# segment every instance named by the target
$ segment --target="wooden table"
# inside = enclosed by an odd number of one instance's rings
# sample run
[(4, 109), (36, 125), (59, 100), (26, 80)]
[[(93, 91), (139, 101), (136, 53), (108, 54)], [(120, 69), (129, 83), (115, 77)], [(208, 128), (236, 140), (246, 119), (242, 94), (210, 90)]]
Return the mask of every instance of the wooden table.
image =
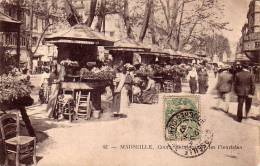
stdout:
[(63, 82), (61, 83), (61, 87), (62, 89), (75, 90), (92, 90), (95, 89), (87, 84), (88, 83), (82, 82)]
[(61, 88), (66, 95), (66, 91), (70, 91), (74, 98), (74, 100), (76, 96), (75, 93), (77, 91), (83, 90), (86, 91), (90, 91), (91, 95), (92, 106), (95, 107), (92, 109), (97, 110), (101, 110), (101, 98), (102, 88), (106, 88), (98, 85), (103, 85), (99, 83), (77, 82), (62, 82), (61, 84)]

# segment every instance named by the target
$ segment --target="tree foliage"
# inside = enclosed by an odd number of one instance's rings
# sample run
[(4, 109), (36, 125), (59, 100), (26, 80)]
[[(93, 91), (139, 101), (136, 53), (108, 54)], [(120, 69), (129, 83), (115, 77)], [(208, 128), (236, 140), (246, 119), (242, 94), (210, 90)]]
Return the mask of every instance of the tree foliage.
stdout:
[(228, 22), (225, 22), (221, 19), (223, 18), (224, 2), (223, 0), (130, 0), (106, 0), (104, 5), (104, 0), (101, 0), (101, 5), (98, 5), (97, 0), (91, 0), (89, 8), (90, 13), (86, 23), (90, 27), (95, 16), (98, 17), (98, 22), (96, 26), (96, 30), (100, 31), (103, 20), (106, 15), (119, 14), (124, 22), (127, 37), (132, 38), (136, 38), (140, 41), (151, 40), (153, 44), (158, 44), (166, 48), (171, 48), (175, 50), (186, 51), (193, 51), (195, 46), (201, 40), (205, 40), (205, 36), (214, 32), (218, 33), (224, 30), (228, 30), (227, 28)]
[(227, 29), (228, 22), (221, 21), (223, 17), (224, 4), (222, 0), (151, 0), (125, 0), (121, 1), (115, 0), (107, 0), (110, 2), (106, 4), (106, 14), (114, 13), (118, 13), (122, 15), (126, 28), (127, 36), (131, 38), (137, 38), (141, 41), (149, 39), (153, 43), (157, 43), (166, 48), (171, 48), (175, 50), (188, 51), (193, 50), (188, 48), (193, 47), (195, 41), (202, 40), (199, 38), (204, 38), (207, 34), (211, 34), (213, 31), (217, 33)]
[(201, 37), (191, 41), (190, 43), (191, 47), (189, 51), (190, 52), (196, 53), (201, 51), (201, 50), (205, 51), (205, 54), (210, 57), (213, 57), (213, 55), (217, 55), (221, 60), (224, 53), (226, 53), (228, 57), (229, 56), (231, 55), (231, 50), (230, 45), (228, 39), (224, 36), (220, 34), (215, 34), (215, 35), (208, 36), (210, 35), (201, 36)]

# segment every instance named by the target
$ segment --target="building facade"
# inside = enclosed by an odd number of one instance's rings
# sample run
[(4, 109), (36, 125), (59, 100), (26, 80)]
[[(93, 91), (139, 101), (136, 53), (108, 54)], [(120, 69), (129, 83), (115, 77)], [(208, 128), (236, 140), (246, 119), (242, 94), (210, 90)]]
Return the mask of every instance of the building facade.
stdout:
[[(36, 51), (33, 57), (33, 72), (35, 71), (37, 66), (43, 63), (38, 63), (42, 60), (49, 60), (46, 57), (56, 56), (57, 52), (54, 46), (50, 45), (45, 45), (41, 40), (44, 36), (52, 33), (56, 31), (57, 27), (55, 27), (57, 22), (59, 21), (59, 17), (55, 15), (46, 15), (46, 10), (50, 4), (47, 3), (47, 1), (39, 1), (43, 4), (36, 3), (33, 8), (33, 15), (30, 14), (31, 10), (29, 3), (24, 1), (20, 1), (20, 10), (18, 10), (18, 6), (17, 1), (13, 0), (0, 0), (0, 11), (22, 22), (20, 29), (20, 45), (21, 49), (20, 54), (21, 54), (20, 58), (20, 62), (23, 67), (28, 67), (30, 59), (27, 50), (29, 43), (32, 47), (32, 51)], [(17, 43), (17, 33), (12, 33), (0, 32), (0, 41), (3, 47), (6, 47), (11, 55), (17, 55), (16, 49)], [(31, 20), (33, 20), (32, 27), (31, 26)], [(30, 33), (32, 36), (30, 39)], [(39, 46), (37, 46), (39, 41)], [(20, 11), (20, 14), (17, 13)]]

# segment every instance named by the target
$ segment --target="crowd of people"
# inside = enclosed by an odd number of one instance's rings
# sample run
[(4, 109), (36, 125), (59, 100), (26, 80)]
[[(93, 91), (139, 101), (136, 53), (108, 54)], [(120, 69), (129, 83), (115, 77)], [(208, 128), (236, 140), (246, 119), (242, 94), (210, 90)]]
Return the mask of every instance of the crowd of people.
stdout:
[(183, 64), (176, 65), (162, 64), (160, 65), (156, 64), (152, 65), (140, 64), (134, 66), (130, 64), (120, 65), (116, 70), (117, 76), (114, 80), (114, 92), (112, 108), (115, 116), (125, 116), (124, 110), (126, 110), (130, 103), (154, 104), (158, 102), (158, 98), (159, 92), (163, 92), (166, 86), (172, 86), (172, 93), (181, 93), (182, 91), (183, 81), (189, 81), (191, 93), (193, 94), (197, 93), (197, 89), (199, 94), (206, 94), (208, 87), (208, 78), (207, 65)]
[[(230, 100), (230, 93), (234, 90), (238, 97), (238, 106), (237, 113), (238, 121), (242, 122), (243, 113), (242, 109), (245, 102), (246, 107), (246, 118), (251, 107), (252, 100), (255, 90), (255, 83), (256, 75), (254, 71), (252, 74), (253, 68), (246, 65), (223, 66), (219, 68), (206, 64), (178, 64), (173, 65), (165, 64), (144, 64), (132, 65), (127, 63), (114, 67), (103, 64), (99, 66), (93, 66), (88, 70), (98, 70), (98, 68), (109, 68), (116, 74), (113, 80), (113, 84), (105, 88), (105, 98), (110, 100), (112, 102), (111, 109), (115, 117), (126, 117), (127, 113), (125, 112), (131, 103), (154, 104), (158, 102), (158, 97), (160, 92), (166, 92), (164, 87), (171, 85), (173, 88), (172, 93), (181, 93), (183, 88), (182, 89), (184, 81), (189, 84), (191, 94), (206, 94), (209, 86), (209, 72), (214, 73), (217, 83), (215, 88), (218, 92), (219, 100), (216, 106), (228, 112)], [(54, 70), (49, 74), (43, 74), (43, 84), (51, 86), (54, 79), (58, 79), (65, 80), (58, 76), (60, 73)], [(61, 71), (63, 77), (67, 74)], [(47, 77), (49, 81), (45, 81)]]

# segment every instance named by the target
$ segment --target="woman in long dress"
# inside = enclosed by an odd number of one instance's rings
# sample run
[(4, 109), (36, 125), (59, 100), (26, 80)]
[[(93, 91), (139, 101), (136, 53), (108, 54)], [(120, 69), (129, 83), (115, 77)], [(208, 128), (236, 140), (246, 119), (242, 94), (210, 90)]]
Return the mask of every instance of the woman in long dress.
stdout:
[(196, 93), (197, 89), (197, 79), (198, 75), (197, 77), (197, 72), (195, 67), (193, 67), (191, 71), (188, 73), (187, 78), (189, 81), (190, 89), (192, 94)]
[(181, 71), (177, 70), (175, 73), (174, 80), (175, 85), (174, 92), (177, 93), (181, 93), (182, 91), (182, 83), (181, 79), (182, 75)]
[(154, 102), (157, 98), (157, 94), (155, 86), (155, 81), (150, 77), (152, 76), (147, 76), (148, 81), (146, 89), (143, 91), (142, 98), (142, 103), (149, 104), (155, 103)]
[[(48, 117), (51, 118), (55, 117), (54, 116), (55, 107), (56, 103), (60, 88), (60, 82), (63, 81), (64, 81), (64, 76), (66, 75), (65, 68), (62, 64), (59, 69), (59, 73), (58, 71), (56, 78), (54, 78), (51, 84), (51, 91), (49, 99), (47, 106)], [(56, 73), (56, 71), (53, 72)]]
[(122, 73), (118, 73), (117, 83), (118, 81), (118, 83), (114, 92), (113, 104), (112, 108), (113, 110), (114, 116), (126, 117), (126, 110), (128, 107), (128, 103), (129, 98), (128, 95), (128, 91), (125, 87), (126, 74), (126, 70), (124, 67), (122, 70)]
[(205, 94), (207, 92), (208, 86), (208, 75), (206, 69), (207, 68), (203, 68), (203, 70), (202, 68), (198, 75), (199, 92), (201, 94)]

